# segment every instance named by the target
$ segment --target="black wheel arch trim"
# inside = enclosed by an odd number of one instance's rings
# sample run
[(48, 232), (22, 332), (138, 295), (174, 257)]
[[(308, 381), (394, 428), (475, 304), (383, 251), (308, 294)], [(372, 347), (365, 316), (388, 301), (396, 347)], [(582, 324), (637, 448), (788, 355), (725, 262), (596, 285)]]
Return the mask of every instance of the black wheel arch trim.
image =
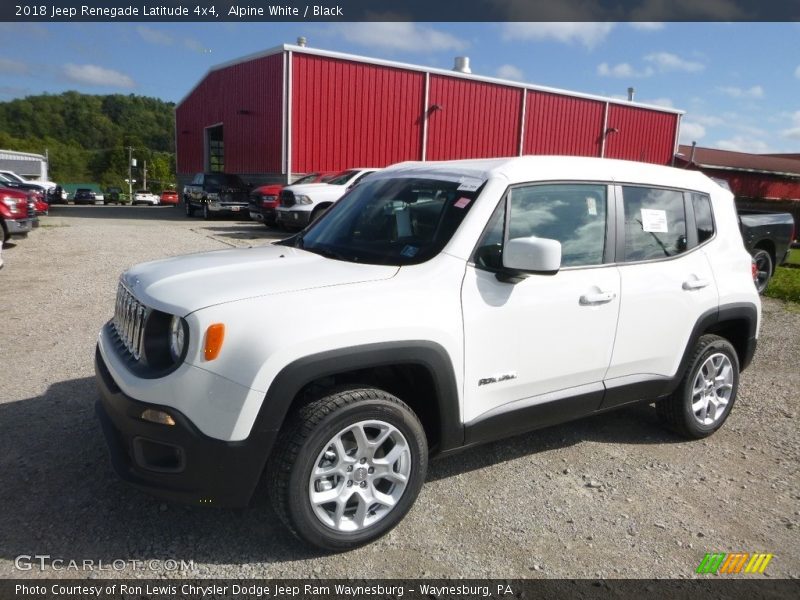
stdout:
[(254, 431), (275, 431), (280, 429), (292, 404), (300, 391), (311, 382), (326, 377), (358, 370), (397, 365), (417, 365), (423, 367), (431, 377), (435, 390), (439, 416), (439, 442), (433, 454), (460, 447), (464, 444), (464, 427), (461, 421), (458, 388), (451, 358), (445, 349), (437, 343), (419, 340), (412, 341), (376, 343), (327, 351), (301, 358), (285, 366), (271, 382), (254, 425)]

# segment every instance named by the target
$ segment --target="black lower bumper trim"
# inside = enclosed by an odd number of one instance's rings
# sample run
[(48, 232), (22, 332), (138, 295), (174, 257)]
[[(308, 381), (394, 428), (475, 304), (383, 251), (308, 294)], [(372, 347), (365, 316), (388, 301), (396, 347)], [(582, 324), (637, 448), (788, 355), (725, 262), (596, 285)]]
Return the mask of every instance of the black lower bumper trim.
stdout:
[[(113, 467), (122, 479), (156, 496), (169, 500), (189, 504), (225, 507), (242, 507), (247, 506), (258, 483), (278, 431), (253, 431), (246, 440), (239, 442), (227, 442), (211, 438), (200, 432), (186, 416), (173, 408), (139, 402), (125, 395), (114, 381), (98, 350), (95, 357), (96, 380), (101, 396), (96, 405), (96, 411), (108, 444)], [(144, 421), (139, 417), (147, 408), (167, 412), (177, 423), (172, 426)]]

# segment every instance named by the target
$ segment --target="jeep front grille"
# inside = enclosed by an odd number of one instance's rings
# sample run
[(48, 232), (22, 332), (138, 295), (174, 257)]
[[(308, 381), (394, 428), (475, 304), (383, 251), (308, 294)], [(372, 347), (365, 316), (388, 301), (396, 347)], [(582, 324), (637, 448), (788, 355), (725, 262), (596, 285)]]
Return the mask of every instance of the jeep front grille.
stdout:
[(140, 360), (143, 344), (146, 319), (149, 311), (145, 305), (138, 301), (124, 285), (120, 282), (118, 287), (113, 325), (120, 340), (129, 354), (136, 360)]

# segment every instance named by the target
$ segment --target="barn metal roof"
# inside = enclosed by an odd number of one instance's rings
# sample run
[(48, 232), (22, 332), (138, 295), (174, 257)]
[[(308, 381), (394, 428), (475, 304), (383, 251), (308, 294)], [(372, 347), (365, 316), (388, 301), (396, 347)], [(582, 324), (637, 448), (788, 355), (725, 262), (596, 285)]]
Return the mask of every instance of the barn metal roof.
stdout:
[(661, 106), (629, 101), (618, 98), (607, 97), (521, 82), (459, 72), (452, 70), (436, 68), (369, 57), (349, 54), (289, 44), (283, 44), (272, 48), (212, 66), (206, 73), (176, 105), (176, 110), (212, 72), (243, 63), (285, 52), (301, 53), (375, 65), (402, 69), (458, 78), (466, 79), (518, 88), (563, 95), (653, 110), (680, 115), (685, 114), (682, 110)]
[(678, 158), (683, 162), (692, 164), (698, 167), (776, 175), (795, 178), (800, 177), (800, 160), (781, 156), (743, 153), (703, 147), (695, 147), (693, 160), (692, 156), (692, 145), (679, 145), (679, 151), (682, 156)]

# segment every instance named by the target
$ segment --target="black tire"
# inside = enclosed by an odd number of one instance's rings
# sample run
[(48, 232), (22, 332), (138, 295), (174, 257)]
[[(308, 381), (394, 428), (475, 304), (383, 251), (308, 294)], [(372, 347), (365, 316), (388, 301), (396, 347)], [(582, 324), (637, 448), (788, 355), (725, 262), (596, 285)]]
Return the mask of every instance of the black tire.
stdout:
[(766, 289), (772, 276), (774, 270), (772, 256), (767, 250), (761, 249), (757, 249), (752, 255), (756, 264), (757, 274), (755, 282), (758, 293), (762, 294)]
[(211, 216), (210, 212), (208, 208), (208, 204), (204, 203), (202, 207), (202, 215), (205, 220), (210, 220)]
[[(700, 439), (710, 436), (722, 426), (728, 417), (736, 400), (739, 378), (739, 361), (736, 351), (730, 342), (722, 337), (708, 334), (701, 336), (695, 347), (684, 375), (678, 387), (671, 396), (656, 403), (657, 414), (661, 421), (678, 434), (689, 439)], [(699, 372), (709, 358), (720, 354), (726, 356), (731, 366), (732, 381), (729, 398), (719, 417), (716, 417), (713, 423), (703, 424), (695, 414), (692, 407), (694, 392), (694, 384)]]
[[(292, 533), (312, 546), (329, 551), (345, 551), (371, 542), (390, 531), (406, 514), (413, 504), (425, 479), (427, 469), (428, 451), (424, 429), (411, 409), (396, 397), (382, 390), (370, 388), (351, 388), (329, 391), (327, 395), (302, 405), (289, 415), (280, 433), (271, 457), (268, 469), (271, 501), (279, 517)], [(311, 473), (320, 455), (343, 429), (365, 420), (376, 420), (388, 424), (404, 435), (410, 454), (410, 470), (405, 489), (395, 504), (380, 520), (357, 531), (341, 532), (327, 525), (315, 514), (309, 495)]]
[(194, 212), (194, 210), (190, 202), (186, 201), (185, 202), (185, 213), (187, 217), (192, 217)]
[(318, 207), (313, 210), (310, 216), (308, 225), (312, 224), (316, 221), (326, 212), (329, 206), (323, 207)]

